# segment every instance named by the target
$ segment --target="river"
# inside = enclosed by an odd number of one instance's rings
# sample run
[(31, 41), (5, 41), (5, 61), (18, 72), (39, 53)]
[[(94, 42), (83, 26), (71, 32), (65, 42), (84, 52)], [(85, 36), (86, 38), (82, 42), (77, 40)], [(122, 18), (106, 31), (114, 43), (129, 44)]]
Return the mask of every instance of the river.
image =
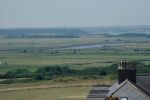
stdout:
[(76, 46), (62, 47), (52, 48), (48, 50), (62, 50), (75, 49), (84, 49), (97, 48), (102, 48), (106, 46), (108, 47), (121, 45), (123, 43), (114, 43), (110, 44), (93, 44), (89, 45), (91, 44), (87, 45), (80, 45)]

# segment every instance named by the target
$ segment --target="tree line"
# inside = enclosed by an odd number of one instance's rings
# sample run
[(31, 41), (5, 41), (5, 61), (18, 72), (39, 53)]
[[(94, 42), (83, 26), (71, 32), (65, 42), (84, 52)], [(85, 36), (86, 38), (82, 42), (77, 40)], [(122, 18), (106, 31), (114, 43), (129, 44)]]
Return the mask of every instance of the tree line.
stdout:
[[(0, 74), (0, 79), (5, 79), (7, 80), (0, 82), (3, 83), (8, 82), (13, 83), (14, 82), (10, 82), (14, 79), (21, 78), (25, 79), (21, 82), (27, 82), (39, 80), (51, 80), (55, 79), (59, 77), (65, 77), (72, 76), (77, 77), (86, 76), (87, 79), (92, 77), (93, 78), (100, 76), (112, 75), (116, 75), (117, 77), (117, 64), (112, 64), (111, 66), (105, 67), (93, 67), (82, 69), (72, 69), (71, 67), (67, 66), (62, 66), (58, 65), (52, 66), (48, 66), (42, 67), (33, 72), (28, 71), (30, 70), (24, 69), (16, 69), (11, 71), (5, 72), (7, 73)], [(136, 62), (137, 72), (140, 73), (150, 73), (150, 65), (146, 65), (142, 63), (138, 62), (137, 64)], [(9, 80), (9, 82), (7, 81)]]

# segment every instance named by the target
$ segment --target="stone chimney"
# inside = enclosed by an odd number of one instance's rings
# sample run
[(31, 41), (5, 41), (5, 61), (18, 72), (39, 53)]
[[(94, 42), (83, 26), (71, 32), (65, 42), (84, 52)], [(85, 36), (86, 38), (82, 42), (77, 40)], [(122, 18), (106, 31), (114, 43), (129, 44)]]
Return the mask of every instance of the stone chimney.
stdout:
[(121, 61), (118, 65), (118, 84), (119, 84), (126, 80), (127, 79), (131, 81), (132, 83), (136, 84), (136, 73), (135, 62), (131, 62), (124, 60), (125, 61)]

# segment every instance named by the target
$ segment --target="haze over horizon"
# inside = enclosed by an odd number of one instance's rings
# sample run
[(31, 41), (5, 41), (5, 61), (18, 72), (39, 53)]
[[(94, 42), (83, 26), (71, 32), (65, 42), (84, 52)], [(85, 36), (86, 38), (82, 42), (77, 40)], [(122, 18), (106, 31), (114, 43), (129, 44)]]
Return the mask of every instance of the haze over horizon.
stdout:
[(0, 3), (0, 28), (28, 28), (33, 27), (31, 28), (42, 27), (76, 27), (97, 26), (112, 26), (137, 25), (150, 25), (150, 13), (149, 9), (150, 9), (149, 3), (150, 5), (150, 0), (97, 0), (10, 0), (1, 0)]

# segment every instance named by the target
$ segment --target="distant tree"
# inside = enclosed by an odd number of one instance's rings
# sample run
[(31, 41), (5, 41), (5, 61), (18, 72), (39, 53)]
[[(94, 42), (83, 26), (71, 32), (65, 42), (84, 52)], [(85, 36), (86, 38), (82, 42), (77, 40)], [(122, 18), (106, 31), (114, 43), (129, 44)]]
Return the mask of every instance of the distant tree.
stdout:
[(77, 50), (75, 49), (73, 49), (73, 53), (76, 54), (77, 52)]
[(36, 80), (43, 80), (44, 78), (45, 77), (41, 74), (36, 74), (34, 78)]
[(54, 51), (50, 51), (50, 54), (54, 54)]
[(7, 44), (11, 45), (13, 43), (10, 42)]
[(100, 73), (100, 75), (105, 76), (108, 74), (106, 72), (103, 68)]
[(116, 41), (123, 41), (121, 39), (117, 39)]
[(14, 69), (16, 70), (9, 71), (4, 74), (4, 77), (7, 78), (24, 78), (32, 76), (31, 75), (31, 73), (26, 69)]
[(69, 73), (73, 70), (69, 69), (66, 65), (66, 67), (64, 66), (54, 65), (56, 66), (51, 66), (43, 67), (39, 69), (34, 73), (39, 74), (40, 74), (44, 76), (47, 76), (60, 75)]
[(134, 51), (141, 51), (138, 49), (134, 49)]
[(105, 40), (105, 42), (108, 42), (110, 40)]
[(55, 54), (58, 54), (60, 52), (57, 50), (55, 50)]
[(39, 53), (42, 53), (42, 51), (43, 50), (39, 49)]
[(25, 49), (24, 48), (23, 53), (26, 53), (28, 51)]

